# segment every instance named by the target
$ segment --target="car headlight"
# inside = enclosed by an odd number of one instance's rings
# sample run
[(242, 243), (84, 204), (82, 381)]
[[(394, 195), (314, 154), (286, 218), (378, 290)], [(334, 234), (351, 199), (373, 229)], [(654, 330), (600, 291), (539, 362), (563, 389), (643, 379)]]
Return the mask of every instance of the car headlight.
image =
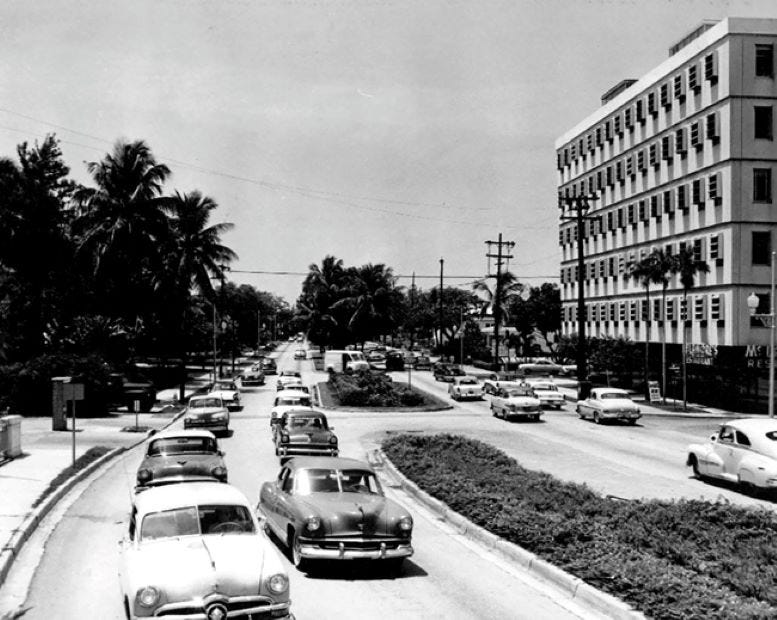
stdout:
[(281, 437), (281, 443), (289, 443), (290, 440), (289, 435), (285, 434), (282, 434)]
[(219, 479), (226, 479), (227, 475), (227, 471), (225, 467), (221, 466), (215, 466), (211, 471), (213, 476)]
[(338, 442), (338, 440), (336, 436), (335, 435), (331, 435), (329, 439), (329, 443), (332, 444), (337, 444)]
[(266, 582), (268, 589), (274, 594), (278, 595), (287, 591), (289, 584), (288, 576), (280, 572), (269, 577)]
[(310, 517), (306, 519), (305, 524), (306, 529), (310, 532), (313, 532), (317, 530), (321, 527), (321, 519), (318, 517)]
[(398, 523), (398, 527), (400, 531), (405, 532), (411, 532), (413, 525), (412, 517), (408, 516), (403, 516)]
[(156, 588), (152, 586), (147, 586), (137, 591), (136, 600), (139, 605), (143, 607), (148, 608), (155, 606), (159, 602), (161, 595), (160, 591)]
[(151, 470), (143, 468), (137, 472), (137, 480), (142, 483), (150, 480), (153, 476)]
[(221, 420), (226, 418), (226, 414), (222, 412), (218, 413), (213, 414), (212, 419), (217, 420)]

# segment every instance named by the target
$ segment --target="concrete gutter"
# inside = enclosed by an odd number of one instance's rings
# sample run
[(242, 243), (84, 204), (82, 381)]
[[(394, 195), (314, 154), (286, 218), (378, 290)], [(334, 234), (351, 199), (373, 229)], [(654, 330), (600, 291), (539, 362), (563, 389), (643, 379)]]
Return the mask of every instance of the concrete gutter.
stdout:
[[(128, 446), (115, 448), (93, 462), (66, 480), (27, 515), (19, 528), (0, 552), (0, 583), (4, 582), (16, 558), (20, 553), (25, 543), (30, 537), (42, 520), (71, 489), (79, 482), (97, 472), (100, 468), (119, 455), (136, 447), (157, 431), (148, 431), (139, 440)], [(180, 418), (184, 413), (183, 411), (171, 419), (163, 428), (167, 428)]]
[(401, 488), (429, 510), (458, 530), (460, 534), (515, 563), (534, 576), (550, 583), (566, 593), (575, 600), (611, 618), (622, 620), (644, 620), (645, 616), (621, 600), (596, 588), (520, 547), (500, 537), (473, 523), (424, 491), (401, 473), (380, 448), (374, 452), (370, 461), (390, 474), (398, 483)]

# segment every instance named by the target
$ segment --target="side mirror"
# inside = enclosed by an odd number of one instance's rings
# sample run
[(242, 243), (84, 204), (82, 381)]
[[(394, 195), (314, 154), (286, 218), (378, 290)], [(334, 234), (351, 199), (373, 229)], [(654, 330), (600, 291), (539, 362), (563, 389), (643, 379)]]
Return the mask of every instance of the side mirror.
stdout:
[(330, 431), (334, 431), (335, 429), (335, 427), (334, 426), (330, 426), (329, 429)]
[(218, 452), (219, 456), (223, 457), (226, 456), (226, 452), (223, 450), (219, 450)]

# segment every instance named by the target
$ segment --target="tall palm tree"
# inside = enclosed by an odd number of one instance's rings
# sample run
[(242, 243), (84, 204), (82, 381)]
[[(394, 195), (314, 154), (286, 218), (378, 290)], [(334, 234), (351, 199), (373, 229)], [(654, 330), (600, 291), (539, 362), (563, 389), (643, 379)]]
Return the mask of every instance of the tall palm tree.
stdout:
[(662, 368), (661, 375), (662, 382), (661, 386), (663, 402), (666, 403), (666, 320), (665, 316), (666, 306), (666, 297), (670, 279), (670, 275), (672, 274), (676, 263), (675, 258), (672, 254), (666, 252), (662, 249), (655, 249), (652, 253), (654, 258), (652, 263), (653, 267), (653, 272), (651, 277), (651, 281), (656, 284), (660, 284), (662, 288), (662, 296), (661, 317), (663, 329), (663, 335), (661, 343), (661, 354), (662, 358), (661, 367)]
[(346, 272), (342, 260), (328, 254), (322, 261), (321, 265), (311, 264), (307, 275), (303, 283), (301, 295), (297, 302), (297, 313), (304, 322), (310, 338), (321, 346), (330, 345), (343, 345), (347, 323), (349, 318), (345, 309), (332, 306), (346, 295), (344, 291)]
[(127, 142), (119, 141), (101, 161), (88, 163), (86, 167), (97, 187), (81, 189), (74, 194), (81, 211), (76, 224), (79, 240), (79, 253), (88, 260), (97, 279), (107, 294), (111, 311), (122, 313), (129, 318), (140, 315), (143, 304), (148, 301), (149, 273), (159, 266), (159, 248), (168, 231), (168, 223), (164, 208), (166, 199), (162, 195), (163, 185), (170, 173), (169, 167), (157, 162), (150, 149), (143, 141)]
[(209, 225), (210, 216), (218, 206), (213, 199), (196, 191), (186, 194), (177, 193), (163, 203), (164, 210), (169, 216), (169, 234), (164, 244), (163, 268), (155, 279), (155, 286), (170, 303), (169, 330), (176, 335), (175, 342), (178, 347), (181, 367), (180, 400), (183, 400), (186, 376), (186, 334), (187, 316), (193, 289), (212, 301), (215, 297), (211, 278), (222, 277), (225, 266), (237, 258), (235, 252), (221, 244), (221, 236), (233, 228), (232, 223), (221, 223)]
[(651, 328), (650, 295), (650, 284), (653, 283), (656, 271), (655, 264), (655, 257), (652, 252), (640, 261), (632, 265), (630, 271), (630, 276), (639, 281), (645, 289), (646, 329), (644, 351), (644, 386), (646, 399), (649, 403), (649, 349)]
[[(495, 325), (502, 324), (509, 316), (509, 305), (512, 298), (522, 294), (524, 287), (512, 272), (506, 271), (500, 273), (498, 281), (496, 276), (492, 276), (476, 281), (473, 285), (473, 290), (477, 293), (482, 294), (485, 298), (486, 303), (481, 310), (481, 314), (486, 314), (490, 309), (495, 321)], [(498, 361), (498, 343), (495, 338), (495, 345), (494, 359)], [(490, 278), (494, 280), (493, 286), (489, 284)]]
[(687, 296), (689, 291), (694, 287), (695, 283), (696, 275), (700, 273), (707, 273), (711, 270), (705, 261), (695, 258), (693, 249), (685, 246), (674, 258), (675, 262), (673, 272), (679, 275), (680, 281), (683, 288), (683, 304), (685, 308), (686, 315), (683, 319), (683, 337), (682, 360), (683, 392), (683, 396), (684, 408), (687, 408), (687, 363), (686, 359), (687, 337), (687, 328), (688, 318), (690, 314), (687, 302)]
[(402, 300), (400, 290), (395, 287), (396, 279), (391, 268), (381, 264), (367, 264), (349, 270), (347, 280), (348, 293), (345, 297), (333, 305), (333, 308), (347, 307), (350, 314), (348, 328), (356, 338), (362, 340), (384, 333), (394, 326), (397, 312)]

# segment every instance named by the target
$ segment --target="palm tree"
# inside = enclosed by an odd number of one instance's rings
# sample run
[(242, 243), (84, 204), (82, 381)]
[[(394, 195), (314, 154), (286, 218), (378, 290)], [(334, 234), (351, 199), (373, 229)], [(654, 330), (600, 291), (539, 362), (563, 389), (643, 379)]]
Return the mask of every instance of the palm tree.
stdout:
[(163, 268), (155, 281), (155, 286), (169, 300), (171, 311), (168, 315), (171, 320), (170, 331), (178, 336), (175, 340), (179, 349), (181, 364), (180, 400), (183, 401), (186, 376), (186, 315), (190, 305), (192, 291), (196, 289), (203, 296), (213, 301), (214, 297), (212, 278), (222, 277), (226, 265), (238, 257), (230, 248), (221, 244), (221, 236), (234, 227), (230, 222), (208, 225), (211, 214), (217, 207), (216, 201), (196, 191), (182, 195), (176, 192), (174, 196), (164, 202), (164, 210), (169, 216), (169, 234), (164, 245)]
[(666, 322), (665, 314), (666, 304), (666, 296), (669, 283), (669, 277), (673, 272), (675, 264), (675, 259), (673, 255), (664, 251), (663, 249), (654, 249), (652, 253), (653, 257), (653, 272), (651, 277), (651, 281), (656, 284), (661, 284), (662, 288), (662, 296), (661, 317), (663, 329), (663, 335), (661, 345), (661, 350), (662, 360), (661, 364), (662, 372), (661, 376), (662, 380), (661, 390), (664, 403), (666, 402)]
[(683, 325), (682, 365), (683, 387), (683, 396), (684, 408), (687, 408), (687, 365), (686, 358), (688, 313), (687, 296), (689, 291), (694, 287), (696, 275), (700, 273), (707, 273), (711, 270), (705, 261), (695, 258), (693, 249), (688, 247), (683, 247), (674, 258), (675, 262), (673, 272), (679, 275), (681, 284), (683, 288), (683, 304), (686, 315), (682, 317)]
[(348, 270), (346, 296), (332, 306), (333, 310), (342, 307), (348, 308), (350, 315), (348, 328), (352, 335), (362, 341), (385, 332), (395, 325), (396, 314), (402, 302), (400, 290), (395, 287), (396, 279), (391, 268), (381, 264), (366, 264), (360, 267)]
[(157, 163), (150, 149), (143, 141), (127, 142), (119, 141), (101, 161), (87, 163), (87, 169), (97, 187), (81, 189), (74, 194), (81, 211), (75, 227), (79, 235), (79, 253), (89, 261), (92, 271), (107, 294), (111, 311), (120, 312), (132, 319), (141, 314), (140, 309), (149, 297), (149, 273), (159, 267), (160, 258), (159, 247), (168, 234), (168, 223), (164, 208), (166, 198), (162, 197), (163, 184), (171, 172), (167, 166)]
[(644, 286), (646, 297), (646, 314), (645, 318), (646, 322), (646, 330), (644, 350), (644, 386), (646, 399), (649, 403), (649, 350), (651, 326), (650, 309), (650, 285), (653, 281), (654, 275), (656, 273), (654, 265), (655, 261), (655, 256), (651, 253), (640, 261), (632, 265), (630, 271), (630, 275)]
[[(496, 327), (509, 317), (509, 303), (512, 298), (522, 294), (524, 287), (513, 273), (506, 271), (497, 276), (492, 276), (476, 281), (473, 285), (473, 290), (484, 295), (486, 302), (481, 311), (484, 315), (491, 309)], [(494, 359), (498, 361), (498, 335), (495, 329), (495, 344)], [(495, 282), (492, 289), (487, 280), (492, 278)]]
[(346, 271), (342, 260), (328, 254), (322, 261), (320, 266), (315, 264), (309, 265), (309, 272), (303, 283), (301, 295), (297, 302), (297, 312), (305, 325), (310, 339), (321, 346), (330, 345), (344, 345), (345, 329), (348, 319), (346, 311), (341, 308), (333, 309), (333, 305), (345, 296), (344, 292)]

